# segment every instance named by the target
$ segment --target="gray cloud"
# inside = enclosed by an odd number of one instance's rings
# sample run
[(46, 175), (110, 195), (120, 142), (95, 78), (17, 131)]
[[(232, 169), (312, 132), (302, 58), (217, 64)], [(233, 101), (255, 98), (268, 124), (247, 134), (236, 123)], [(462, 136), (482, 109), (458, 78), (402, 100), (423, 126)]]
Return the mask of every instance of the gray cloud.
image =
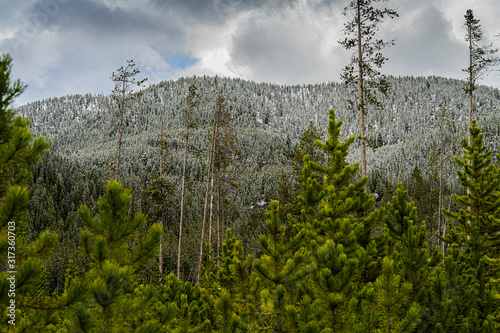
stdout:
[[(264, 16), (252, 19), (238, 30), (233, 39), (233, 46), (231, 50), (231, 64), (236, 72), (249, 76), (256, 80), (267, 81), (273, 81), (279, 83), (306, 83), (334, 79), (328, 76), (332, 74), (332, 63), (320, 55), (320, 49), (325, 37), (318, 29), (302, 18), (291, 14), (279, 17), (268, 14)], [(328, 48), (332, 54), (333, 48)]]
[[(132, 7), (126, 6), (110, 8), (102, 2), (90, 0), (65, 0), (69, 2), (61, 6), (56, 15), (47, 22), (46, 29), (55, 30), (60, 34), (70, 34), (74, 32), (83, 32), (87, 35), (94, 36), (100, 39), (114, 39), (127, 38), (133, 42), (138, 39), (149, 39), (157, 43), (162, 43), (160, 37), (172, 45), (180, 45), (185, 38), (185, 30), (184, 24), (179, 18), (174, 15), (167, 15), (156, 12), (151, 8), (146, 5), (139, 9)], [(30, 15), (36, 15), (40, 10), (40, 4), (48, 0), (40, 0), (38, 3), (32, 6)]]
[(385, 54), (389, 57), (385, 70), (395, 75), (425, 75), (456, 76), (464, 66), (465, 60), (468, 52), (464, 44), (461, 43), (453, 36), (451, 22), (447, 21), (439, 10), (433, 6), (429, 6), (424, 9), (420, 10), (408, 20), (408, 19), (396, 30), (391, 32), (396, 39), (396, 45), (386, 50)]
[[(151, 83), (188, 75), (214, 74), (287, 84), (309, 83), (339, 80), (340, 71), (348, 63), (350, 55), (336, 41), (342, 38), (343, 23), (350, 17), (341, 15), (348, 0), (106, 0), (31, 0), (6, 2), (0, 13), (0, 53), (10, 52), (14, 59), (14, 75), (29, 84), (29, 89), (18, 102), (22, 103), (41, 98), (76, 93), (107, 93), (113, 88), (108, 76), (128, 59), (134, 59), (144, 75), (149, 77)], [(400, 17), (383, 23), (378, 34), (386, 40), (397, 38), (396, 45), (383, 51), (390, 59), (381, 71), (393, 75), (437, 75), (461, 78), (467, 51), (463, 38), (463, 16), (467, 8), (472, 5), (469, 0), (442, 0), (396, 1), (392, 0), (381, 4), (398, 10)], [(496, 43), (497, 24), (500, 6), (495, 0), (482, 0), (480, 8), (474, 8), (489, 39)], [(489, 81), (500, 86), (500, 81)]]
[(165, 12), (171, 12), (181, 16), (190, 24), (219, 24), (251, 10), (261, 8), (269, 5), (274, 2), (278, 6), (286, 5), (287, 2), (296, 0), (280, 0), (276, 1), (270, 0), (256, 0), (252, 1), (240, 0), (207, 0), (203, 1), (197, 0), (149, 0), (155, 7)]

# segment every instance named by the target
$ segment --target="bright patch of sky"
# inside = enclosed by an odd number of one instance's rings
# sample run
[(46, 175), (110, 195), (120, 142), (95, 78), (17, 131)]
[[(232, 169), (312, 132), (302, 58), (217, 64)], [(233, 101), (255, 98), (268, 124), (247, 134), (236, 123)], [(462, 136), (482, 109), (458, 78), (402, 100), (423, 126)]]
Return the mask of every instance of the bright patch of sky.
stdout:
[(162, 53), (161, 57), (166, 63), (176, 68), (181, 69), (186, 69), (190, 67), (198, 61), (196, 60), (184, 55), (163, 55)]

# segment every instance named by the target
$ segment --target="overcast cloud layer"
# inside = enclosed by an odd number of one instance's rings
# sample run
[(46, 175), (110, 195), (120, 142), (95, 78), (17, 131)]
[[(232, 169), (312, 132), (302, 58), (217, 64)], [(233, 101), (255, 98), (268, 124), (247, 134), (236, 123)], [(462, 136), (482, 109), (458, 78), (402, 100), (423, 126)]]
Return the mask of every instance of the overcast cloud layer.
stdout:
[[(0, 53), (10, 53), (14, 60), (14, 75), (30, 86), (16, 102), (22, 104), (34, 100), (79, 93), (109, 93), (113, 87), (110, 74), (129, 59), (134, 59), (141, 72), (140, 76), (149, 78), (148, 83), (195, 75), (219, 75), (284, 84), (304, 84), (339, 80), (342, 69), (349, 61), (350, 55), (336, 42), (343, 37), (343, 24), (351, 17), (341, 15), (348, 0), (137, 0), (35, 0), (25, 1), (7, 0), (0, 13)], [(390, 59), (382, 69), (383, 73), (394, 75), (435, 75), (463, 79), (465, 74), (460, 70), (467, 67), (468, 51), (463, 24), (466, 9), (471, 8), (483, 27), (485, 41), (500, 45), (500, 39), (494, 36), (500, 32), (500, 2), (496, 0), (390, 0), (382, 4), (398, 11), (400, 17), (383, 23), (378, 34), (387, 41), (396, 37), (396, 44), (384, 52)], [(500, 87), (500, 78), (495, 72), (483, 78), (482, 84)]]

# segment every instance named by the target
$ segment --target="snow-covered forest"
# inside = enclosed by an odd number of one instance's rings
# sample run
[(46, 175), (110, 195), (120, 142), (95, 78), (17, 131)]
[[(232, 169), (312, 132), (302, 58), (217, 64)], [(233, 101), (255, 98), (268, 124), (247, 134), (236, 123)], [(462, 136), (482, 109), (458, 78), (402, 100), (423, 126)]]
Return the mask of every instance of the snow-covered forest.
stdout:
[[(5, 54), (0, 60), (0, 300), (3, 310), (0, 332), (497, 332), (500, 328), (500, 90), (475, 83), (490, 62), (481, 58), (486, 52), (471, 53), (467, 81), (438, 77), (385, 77), (369, 66), (380, 68), (386, 59), (376, 53), (386, 44), (375, 42), (344, 70), (343, 81), (303, 85), (281, 85), (217, 76), (192, 76), (145, 86), (129, 79), (139, 73), (132, 60), (110, 77), (117, 85), (110, 95), (73, 95), (36, 101), (14, 108), (14, 101), (26, 88), (11, 77), (12, 59)], [(373, 12), (367, 7), (366, 43), (379, 17), (397, 15), (392, 10)], [(353, 1), (350, 6), (365, 6), (372, 1)], [(475, 23), (469, 10), (465, 17), (473, 28)], [(347, 38), (343, 43), (348, 49), (357, 43)], [(142, 87), (131, 93), (132, 82)], [(491, 65), (500, 62), (492, 56)]]

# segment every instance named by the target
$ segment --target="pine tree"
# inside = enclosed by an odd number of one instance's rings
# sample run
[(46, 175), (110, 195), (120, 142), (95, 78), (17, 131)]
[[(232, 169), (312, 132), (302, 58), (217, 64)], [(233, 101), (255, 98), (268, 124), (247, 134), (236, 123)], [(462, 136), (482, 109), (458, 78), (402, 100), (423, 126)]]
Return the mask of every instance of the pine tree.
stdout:
[[(212, 324), (210, 320), (215, 321), (215, 317), (210, 315), (210, 312), (215, 312), (207, 308), (210, 303), (207, 300), (206, 290), (197, 285), (193, 285), (189, 282), (185, 282), (175, 277), (173, 273), (165, 278), (164, 283), (159, 291), (159, 295), (156, 302), (150, 310), (165, 318), (166, 326), (168, 332), (210, 332), (212, 328)], [(171, 318), (170, 322), (167, 318)]]
[(350, 220), (348, 229), (356, 229), (356, 242), (366, 250), (374, 238), (373, 233), (375, 228), (382, 223), (383, 209), (373, 209), (375, 201), (372, 194), (368, 194), (363, 191), (369, 178), (365, 177), (357, 181), (352, 181), (359, 169), (359, 162), (355, 163), (351, 166), (347, 164), (346, 159), (350, 145), (354, 140), (354, 136), (349, 137), (345, 142), (340, 142), (340, 129), (343, 123), (341, 120), (335, 122), (335, 113), (332, 108), (329, 112), (329, 123), (327, 129), (327, 138), (324, 143), (317, 139), (316, 144), (327, 157), (327, 164), (324, 165), (311, 161), (310, 166), (317, 174), (323, 176), (323, 189), (324, 195), (319, 203), (319, 219), (313, 222), (318, 243), (324, 243), (320, 238), (336, 240), (336, 234), (344, 223), (343, 219)]
[[(395, 271), (409, 288), (409, 292), (406, 296), (409, 303), (418, 304), (419, 312), (414, 318), (418, 323), (418, 331), (423, 330), (429, 327), (433, 327), (432, 320), (427, 318), (434, 315), (432, 311), (439, 304), (443, 306), (447, 305), (445, 289), (443, 285), (442, 276), (436, 273), (434, 277), (436, 281), (432, 280), (433, 275), (442, 259), (442, 255), (438, 246), (431, 252), (427, 242), (426, 224), (424, 220), (419, 226), (416, 206), (414, 202), (407, 202), (408, 192), (403, 189), (399, 182), (396, 194), (392, 199), (392, 203), (387, 204), (388, 217), (386, 219), (386, 228), (389, 238), (388, 244), (389, 248), (388, 255), (395, 263)], [(440, 320), (443, 320), (445, 310), (440, 309)], [(439, 289), (431, 291), (429, 285), (434, 286)], [(439, 303), (430, 297), (438, 297)], [(432, 291), (439, 292), (439, 294), (432, 293)]]
[(236, 129), (227, 99), (221, 94), (219, 113), (219, 132), (220, 138), (217, 142), (215, 153), (214, 168), (218, 177), (217, 182), (217, 187), (218, 191), (217, 198), (217, 225), (218, 223), (217, 232), (218, 243), (217, 246), (217, 253), (220, 254), (220, 248), (225, 236), (225, 231), (227, 227), (226, 218), (228, 214), (227, 210), (230, 204), (228, 193), (228, 185), (239, 191), (239, 186), (235, 179), (233, 172), (234, 168), (232, 168), (233, 160), (241, 158), (241, 154)]
[[(149, 205), (148, 217), (154, 221), (159, 221), (164, 229), (167, 225), (167, 220), (171, 222), (176, 210), (177, 206), (174, 198), (175, 188), (174, 184), (170, 183), (161, 175), (153, 174), (147, 184), (145, 192), (146, 200)], [(159, 248), (159, 281), (161, 282), (163, 275), (163, 238)]]
[[(345, 142), (340, 142), (340, 129), (343, 121), (336, 122), (333, 108), (330, 113), (326, 142), (317, 139), (316, 144), (326, 156), (326, 165), (310, 161), (308, 154), (304, 158), (304, 165), (302, 173), (303, 190), (299, 198), (302, 210), (299, 219), (289, 218), (296, 227), (308, 230), (312, 239), (304, 245), (311, 251), (312, 263), (308, 269), (310, 273), (310, 290), (311, 303), (304, 297), (304, 308), (290, 311), (290, 316), (309, 320), (309, 323), (297, 321), (295, 326), (312, 329), (328, 329), (332, 331), (348, 331), (354, 328), (358, 294), (361, 290), (360, 285), (366, 281), (374, 281), (377, 274), (378, 247), (382, 247), (383, 239), (373, 239), (374, 228), (382, 222), (383, 210), (373, 210), (374, 202), (373, 195), (366, 194), (364, 187), (368, 179), (353, 181), (360, 164), (348, 165), (345, 160), (354, 136), (349, 137)], [(314, 308), (314, 315), (310, 318), (304, 316), (306, 308)], [(322, 182), (318, 181), (318, 176), (322, 177)]]
[(420, 301), (422, 296), (420, 294), (428, 283), (431, 270), (443, 259), (437, 247), (431, 255), (429, 247), (427, 243), (427, 235), (425, 221), (418, 227), (418, 221), (417, 210), (414, 202), (407, 202), (408, 191), (403, 190), (401, 183), (399, 183), (397, 192), (393, 199), (392, 203), (387, 203), (387, 209), (389, 216), (386, 220), (387, 231), (391, 240), (395, 241), (394, 252), (389, 254), (399, 263), (402, 271), (398, 272), (411, 287), (410, 300), (413, 302)]
[(58, 241), (58, 236), (48, 231), (43, 232), (37, 239), (30, 243), (25, 240), (23, 236), (26, 230), (25, 220), (28, 211), (29, 203), (28, 181), (31, 175), (29, 167), (38, 161), (50, 146), (47, 140), (42, 137), (34, 138), (30, 129), (30, 120), (17, 114), (12, 107), (13, 100), (22, 93), (26, 86), (19, 81), (11, 79), (12, 59), (9, 55), (3, 55), (0, 59), (0, 254), (0, 266), (3, 270), (0, 274), (0, 303), (2, 307), (2, 326), (9, 329), (14, 328), (23, 330), (39, 331), (45, 322), (46, 315), (37, 315), (30, 309), (41, 307), (56, 309), (74, 301), (65, 295), (55, 301), (47, 300), (47, 295), (44, 291), (43, 280), (45, 275), (43, 269), (43, 259), (51, 253)]
[(256, 312), (256, 295), (259, 285), (259, 281), (252, 272), (253, 257), (250, 253), (245, 259), (241, 242), (233, 236), (230, 229), (227, 229), (225, 239), (222, 248), (222, 252), (218, 259), (220, 263), (216, 273), (215, 280), (220, 287), (224, 288), (230, 293), (236, 313), (248, 324), (250, 318), (250, 314)]
[[(445, 139), (450, 136), (448, 132), (450, 131), (450, 119), (449, 121), (450, 113), (444, 108), (440, 110), (438, 115), (439, 135), (440, 136), (439, 149), (439, 186), (438, 209), (438, 215), (437, 234), (444, 238), (446, 235), (446, 226), (443, 219), (442, 209), (444, 205), (443, 202), (443, 172), (445, 157)], [(443, 256), (445, 252), (445, 243), (441, 240), (440, 245)]]
[(315, 163), (323, 164), (326, 162), (324, 153), (316, 144), (316, 140), (323, 140), (323, 133), (318, 129), (314, 126), (313, 122), (310, 122), (309, 125), (299, 137), (299, 142), (297, 146), (293, 151), (293, 159), (294, 165), (295, 181), (300, 184), (301, 180), (303, 163), (303, 159), (305, 155), (309, 155), (310, 160), (317, 162)]
[[(500, 62), (500, 59), (493, 55), (499, 50), (493, 49), (491, 43), (490, 45), (481, 47), (479, 44), (483, 38), (483, 33), (481, 29), (480, 20), (475, 18), (472, 9), (467, 9), (465, 16), (465, 20), (466, 34), (465, 39), (469, 44), (469, 66), (465, 69), (462, 70), (468, 74), (467, 80), (463, 87), (464, 91), (468, 94), (469, 101), (468, 110), (468, 127), (472, 127), (473, 99), (474, 91), (477, 89), (476, 82), (484, 75), (488, 68)], [(468, 133), (468, 143), (471, 144), (471, 140), (470, 133)]]
[(395, 262), (387, 257), (383, 259), (382, 268), (382, 272), (373, 285), (375, 305), (379, 312), (378, 322), (380, 330), (384, 332), (413, 332), (419, 322), (419, 305), (415, 302), (411, 302), (409, 308), (408, 305), (411, 292), (411, 286), (409, 282), (404, 282), (401, 276), (395, 272)]
[[(430, 282), (426, 297), (427, 300), (425, 305), (429, 308), (422, 317), (422, 325), (425, 331), (436, 332), (451, 332), (458, 331), (456, 318), (458, 318), (457, 311), (457, 307), (450, 296), (455, 291), (449, 288), (444, 271), (446, 270), (443, 266), (439, 266), (434, 270), (429, 278)], [(449, 261), (450, 257), (445, 259)]]
[(455, 249), (460, 248), (464, 251), (458, 263), (464, 267), (461, 279), (464, 281), (461, 303), (465, 305), (462, 311), (464, 318), (462, 326), (462, 331), (492, 332), (500, 326), (498, 316), (499, 299), (497, 290), (500, 270), (499, 260), (500, 222), (500, 174), (498, 168), (492, 164), (492, 151), (487, 151), (483, 141), (483, 135), (477, 125), (475, 119), (469, 129), (471, 144), (464, 138), (462, 144), (463, 148), (463, 158), (455, 157), (455, 161), (462, 170), (457, 171), (461, 185), (468, 191), (464, 196), (453, 195), (456, 204), (462, 207), (458, 212), (453, 212), (443, 209), (443, 213), (455, 222), (455, 227), (450, 229), (445, 241)]
[[(299, 197), (302, 190), (302, 173), (304, 166), (304, 158), (307, 154), (309, 159), (318, 163), (325, 164), (325, 155), (315, 143), (317, 139), (322, 140), (323, 134), (310, 121), (309, 125), (299, 137), (299, 143), (293, 150), (293, 157), (292, 161), (293, 175), (288, 175), (283, 171), (278, 186), (277, 198), (280, 203), (281, 222), (287, 222), (287, 215), (289, 214), (296, 219), (300, 216), (301, 205)], [(318, 176), (316, 182), (322, 183), (322, 179)]]
[[(498, 250), (500, 243), (500, 175), (498, 168), (492, 162), (492, 154), (483, 143), (483, 136), (474, 119), (469, 130), (471, 138), (471, 145), (464, 139), (462, 143), (463, 148), (463, 157), (454, 157), (455, 162), (462, 170), (457, 171), (461, 185), (469, 192), (462, 196), (454, 195), (453, 198), (456, 204), (462, 207), (458, 212), (453, 212), (443, 209), (444, 214), (455, 221), (457, 225), (451, 237), (447, 239), (449, 243), (455, 243), (466, 248), (466, 252), (480, 250), (485, 252), (483, 254), (475, 253), (474, 266), (477, 266), (479, 258), (486, 254), (491, 258), (499, 258), (500, 254)], [(476, 233), (480, 237), (484, 238), (484, 242), (476, 249), (470, 248), (474, 244), (472, 236)]]
[(303, 278), (306, 273), (305, 269), (307, 261), (305, 248), (301, 247), (306, 237), (306, 232), (304, 229), (294, 237), (286, 241), (286, 227), (279, 222), (279, 203), (273, 200), (266, 215), (266, 235), (261, 235), (259, 241), (263, 255), (254, 261), (254, 269), (261, 278), (266, 287), (261, 293), (263, 301), (262, 309), (268, 314), (272, 314), (272, 319), (264, 321), (277, 332), (283, 332), (286, 326), (284, 319), (285, 309), (287, 304), (294, 289), (294, 284)]
[[(383, 94), (387, 93), (389, 85), (385, 77), (380, 75), (376, 68), (380, 68), (387, 59), (382, 55), (381, 50), (394, 43), (394, 39), (390, 42), (385, 42), (380, 39), (374, 39), (379, 25), (384, 17), (394, 18), (398, 16), (397, 12), (391, 9), (375, 9), (371, 4), (379, 2), (382, 0), (352, 0), (343, 12), (346, 16), (348, 12), (353, 14), (353, 19), (345, 24), (344, 33), (349, 36), (339, 42), (346, 50), (356, 49), (350, 64), (346, 66), (341, 76), (342, 79), (346, 85), (358, 85), (358, 103), (351, 102), (351, 107), (355, 110), (359, 110), (360, 116), (361, 163), (361, 176), (367, 177), (366, 158), (366, 152), (367, 138), (365, 132), (365, 115), (369, 104), (373, 104), (377, 106), (380, 104), (371, 89), (375, 88), (379, 89)], [(375, 80), (380, 77), (379, 82)]]
[[(126, 331), (128, 326), (133, 324), (135, 318), (132, 314), (137, 313), (151, 304), (154, 299), (154, 292), (151, 286), (135, 288), (134, 280), (143, 272), (151, 259), (157, 257), (157, 251), (162, 232), (162, 227), (159, 223), (151, 226), (146, 234), (141, 235), (147, 222), (145, 214), (137, 213), (132, 219), (128, 215), (131, 191), (124, 189), (119, 182), (113, 180), (108, 182), (105, 196), (98, 200), (99, 219), (95, 219), (87, 206), (81, 206), (78, 211), (79, 215), (87, 229), (83, 230), (80, 235), (80, 250), (89, 258), (91, 270), (86, 274), (89, 296), (88, 303), (97, 310), (90, 311), (82, 306), (76, 308), (74, 324), (84, 331), (92, 328), (101, 330), (102, 332), (115, 331), (118, 327), (122, 327), (122, 331)], [(154, 328), (158, 329), (161, 325), (157, 317), (139, 325), (144, 330)]]
[[(225, 174), (231, 159), (230, 155), (235, 151), (234, 143), (235, 139), (230, 126), (230, 119), (226, 102), (221, 90), (217, 97), (212, 128), (212, 135), (209, 153), (207, 183), (206, 188), (204, 210), (202, 224), (200, 251), (197, 278), (197, 282), (201, 273), (202, 260), (203, 256), (203, 250), (205, 243), (205, 230), (209, 196), (210, 198), (209, 236), (208, 234), (209, 247), (211, 247), (212, 224), (214, 191), (214, 177), (217, 177), (217, 183), (220, 189), (221, 177), (221, 173)], [(217, 232), (218, 242), (217, 251), (219, 251), (221, 237), (220, 234), (220, 224), (224, 223), (218, 214), (218, 225)], [(218, 197), (218, 203), (219, 208), (224, 208), (225, 202), (225, 198)], [(221, 181), (225, 184), (225, 178)], [(219, 202), (222, 200), (222, 207)]]
[[(141, 72), (135, 67), (135, 63), (132, 59), (127, 61), (127, 66), (121, 67), (117, 70), (117, 73), (113, 72), (110, 79), (115, 83), (115, 87), (112, 92), (112, 97), (117, 105), (117, 109), (113, 111), (118, 121), (118, 137), (117, 154), (115, 170), (115, 179), (118, 180), (119, 176), (121, 157), (121, 150), (123, 142), (122, 140), (124, 120), (127, 105), (130, 101), (138, 98), (142, 93), (133, 93), (133, 86), (138, 85), (136, 86), (142, 87), (147, 78), (137, 81), (136, 82), (135, 76)], [(114, 109), (111, 106), (110, 109)]]
[(235, 300), (227, 290), (223, 289), (220, 294), (215, 303), (215, 308), (217, 313), (215, 321), (215, 326), (218, 328), (214, 331), (225, 333), (237, 332), (245, 328), (240, 317), (236, 313), (233, 304)]

